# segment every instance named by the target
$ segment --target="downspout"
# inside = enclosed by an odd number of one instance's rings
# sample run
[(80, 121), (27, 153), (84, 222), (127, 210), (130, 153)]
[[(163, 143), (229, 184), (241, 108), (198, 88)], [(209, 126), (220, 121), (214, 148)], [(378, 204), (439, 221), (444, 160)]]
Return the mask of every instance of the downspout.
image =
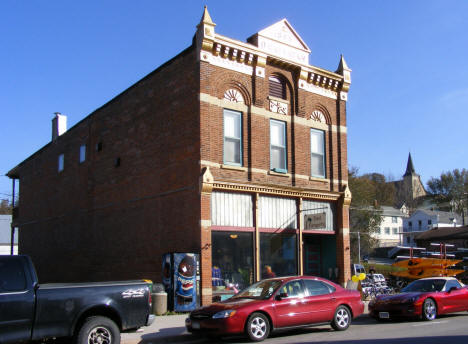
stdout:
[(10, 254), (13, 255), (14, 253), (14, 243), (15, 231), (15, 227), (13, 223), (13, 210), (15, 206), (15, 183), (16, 179), (14, 177), (12, 180), (12, 213), (11, 232), (11, 244)]

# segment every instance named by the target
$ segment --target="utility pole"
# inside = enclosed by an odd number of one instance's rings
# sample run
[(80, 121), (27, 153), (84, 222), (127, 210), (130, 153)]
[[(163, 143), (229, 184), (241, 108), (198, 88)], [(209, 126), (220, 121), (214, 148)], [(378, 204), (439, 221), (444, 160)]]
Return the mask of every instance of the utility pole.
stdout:
[(351, 232), (349, 233), (357, 234), (358, 240), (358, 264), (362, 263), (361, 262), (360, 247), (360, 232), (358, 231), (356, 232)]

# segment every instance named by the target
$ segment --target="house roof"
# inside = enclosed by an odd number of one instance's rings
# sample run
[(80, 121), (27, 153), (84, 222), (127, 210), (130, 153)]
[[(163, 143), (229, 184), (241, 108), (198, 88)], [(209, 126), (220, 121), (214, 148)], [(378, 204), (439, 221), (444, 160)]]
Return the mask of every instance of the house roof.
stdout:
[(395, 216), (406, 217), (406, 216), (400, 209), (389, 206), (381, 206), (383, 216)]
[[(0, 215), (0, 245), (3, 244), (10, 244), (11, 238), (11, 226), (12, 216), (10, 215)], [(15, 243), (17, 243), (17, 236), (15, 236)]]
[(419, 209), (410, 217), (413, 217), (416, 213), (421, 212), (425, 214), (430, 217), (437, 217), (437, 222), (440, 223), (446, 223), (448, 224), (453, 222), (453, 219), (456, 219), (457, 224), (461, 224), (462, 222), (462, 217), (455, 213), (442, 211), (434, 210), (423, 209)]
[(432, 229), (421, 233), (415, 236), (415, 240), (430, 240), (453, 239), (468, 239), (468, 225), (463, 227), (441, 227)]

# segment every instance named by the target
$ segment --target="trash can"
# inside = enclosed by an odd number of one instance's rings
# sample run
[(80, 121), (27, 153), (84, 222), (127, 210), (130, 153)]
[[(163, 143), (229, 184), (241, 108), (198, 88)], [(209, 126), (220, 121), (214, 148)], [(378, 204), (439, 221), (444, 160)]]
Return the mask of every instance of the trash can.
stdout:
[(165, 314), (167, 311), (167, 293), (165, 292), (159, 292), (155, 293), (152, 293), (153, 314), (160, 315)]

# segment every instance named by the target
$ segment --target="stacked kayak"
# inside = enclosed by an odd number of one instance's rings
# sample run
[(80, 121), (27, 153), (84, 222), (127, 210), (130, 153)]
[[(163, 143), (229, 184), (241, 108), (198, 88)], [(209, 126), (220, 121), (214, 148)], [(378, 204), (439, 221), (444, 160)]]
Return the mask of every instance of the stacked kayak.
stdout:
[(441, 276), (452, 277), (465, 271), (463, 270), (450, 268), (463, 260), (447, 259), (414, 257), (409, 259), (400, 261), (391, 265), (395, 267), (404, 268), (405, 270), (395, 272), (391, 272), (393, 276), (415, 279), (430, 277), (436, 277)]

